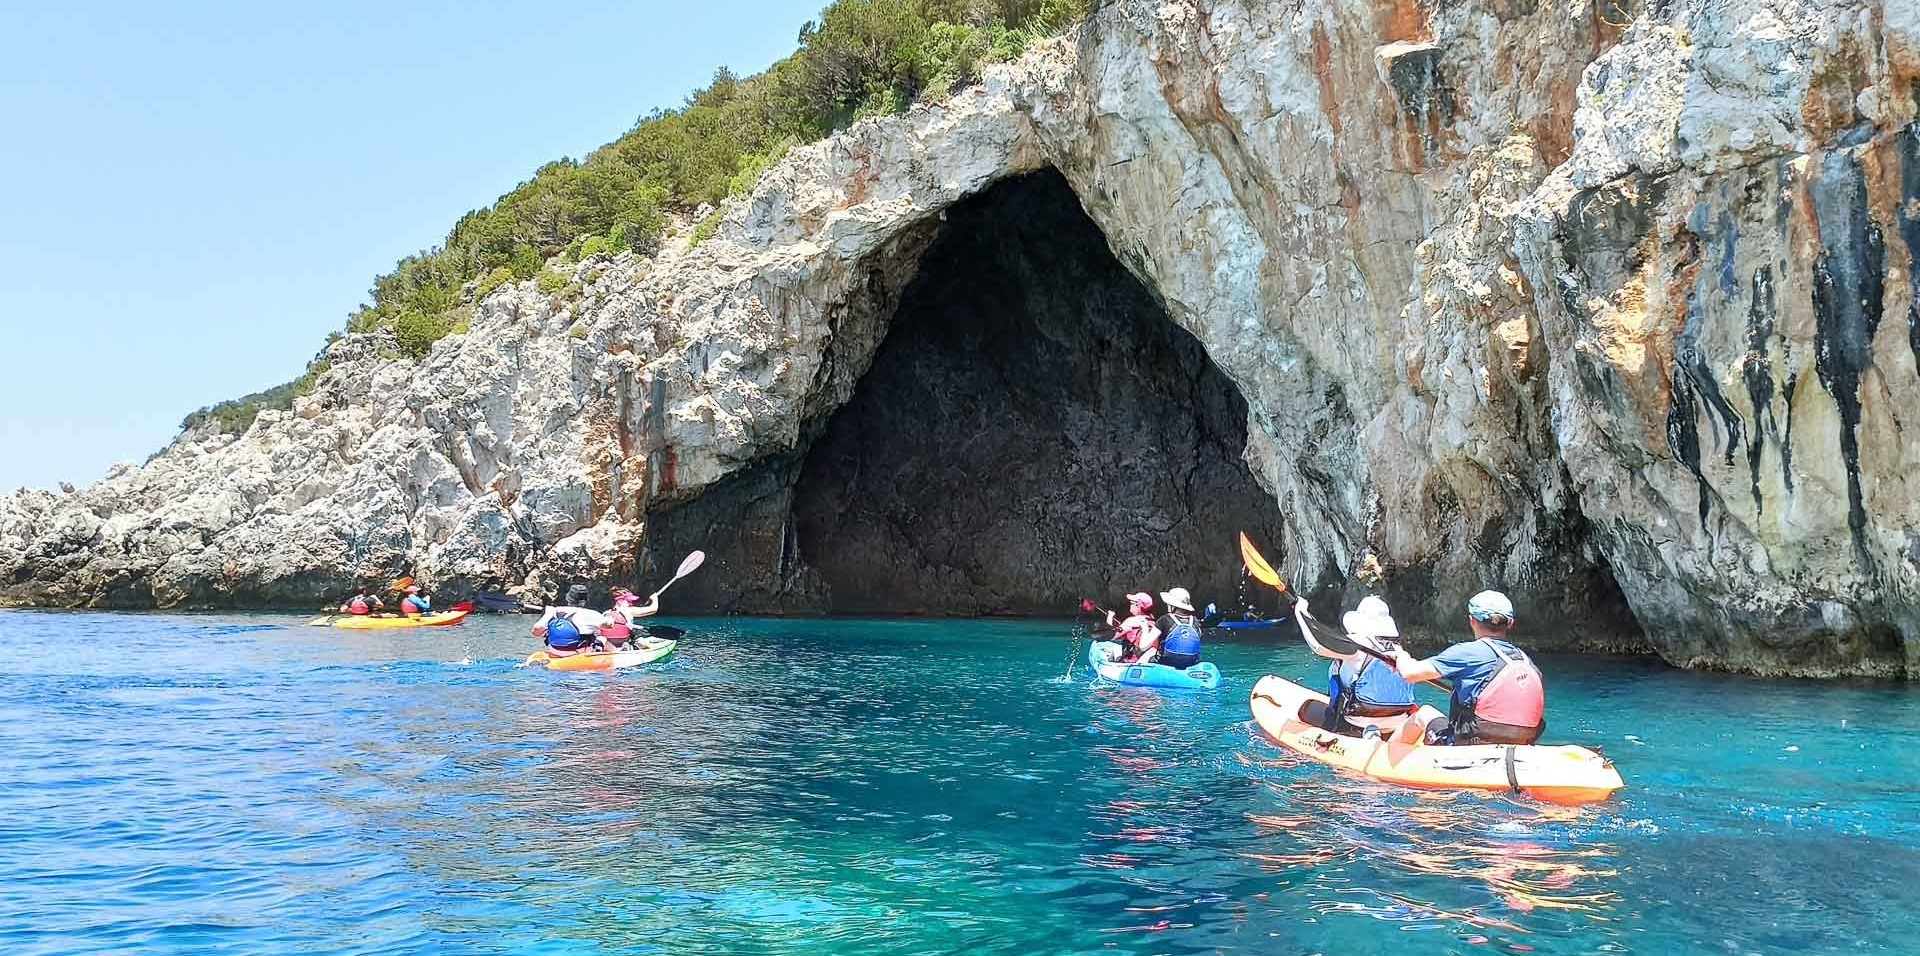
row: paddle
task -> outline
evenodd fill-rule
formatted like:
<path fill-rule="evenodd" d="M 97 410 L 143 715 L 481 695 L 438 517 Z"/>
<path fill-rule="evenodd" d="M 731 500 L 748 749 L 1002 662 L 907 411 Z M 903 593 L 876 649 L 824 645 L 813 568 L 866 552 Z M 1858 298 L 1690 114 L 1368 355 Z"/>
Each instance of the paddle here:
<path fill-rule="evenodd" d="M 1315 625 L 1314 640 L 1327 650 L 1337 654 L 1363 653 L 1398 669 L 1395 658 L 1369 645 L 1359 643 L 1327 627 L 1296 604 L 1296 617 L 1302 620 L 1303 625 Z M 1244 531 L 1239 534 L 1239 543 L 1243 561 L 1249 573 L 1257 580 L 1285 594 L 1291 592 L 1286 583 L 1259 552 Z M 1450 692 L 1454 689 L 1449 682 L 1437 679 L 1429 682 Z"/>
<path fill-rule="evenodd" d="M 676 573 L 668 582 L 652 593 L 651 598 L 655 600 L 674 583 L 690 574 L 703 564 L 706 556 L 703 551 L 694 550 L 683 559 Z"/>

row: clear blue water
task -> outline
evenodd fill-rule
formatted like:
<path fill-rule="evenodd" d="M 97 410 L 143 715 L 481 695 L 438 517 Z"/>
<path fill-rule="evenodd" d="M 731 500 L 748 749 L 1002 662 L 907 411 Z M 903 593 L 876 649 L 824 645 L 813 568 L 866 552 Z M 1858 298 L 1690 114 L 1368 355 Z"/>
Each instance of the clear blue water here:
<path fill-rule="evenodd" d="M 477 619 L 455 630 L 358 634 L 304 627 L 294 617 L 0 613 L 0 953 L 49 953 L 1333 953 L 1912 952 L 1920 870 L 1920 693 L 1902 686 L 1766 682 L 1682 673 L 1636 662 L 1547 659 L 1554 737 L 1604 748 L 1622 768 L 1630 789 L 1606 806 L 1569 811 L 1498 796 L 1409 793 L 1343 777 L 1266 745 L 1248 723 L 1247 690 L 1266 671 L 1317 681 L 1325 670 L 1292 644 L 1211 643 L 1229 683 L 1219 694 L 1179 696 L 1060 680 L 1071 654 L 1064 624 L 697 620 L 679 658 L 663 668 L 619 675 L 562 675 L 512 666 L 531 646 L 524 618 Z"/>

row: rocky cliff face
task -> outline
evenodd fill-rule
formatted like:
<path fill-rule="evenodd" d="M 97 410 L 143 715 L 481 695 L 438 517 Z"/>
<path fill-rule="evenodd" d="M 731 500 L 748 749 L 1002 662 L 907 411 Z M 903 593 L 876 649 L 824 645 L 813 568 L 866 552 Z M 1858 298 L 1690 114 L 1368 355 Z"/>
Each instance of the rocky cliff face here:
<path fill-rule="evenodd" d="M 0 594 L 13 601 L 114 606 L 311 603 L 363 576 L 413 569 L 447 588 L 507 584 L 542 593 L 566 578 L 643 584 L 695 542 L 717 556 L 681 598 L 713 609 L 1015 611 L 1049 609 L 1078 591 L 1182 582 L 1226 589 L 1234 527 L 1261 531 L 1303 588 L 1384 592 L 1404 618 L 1452 630 L 1464 595 L 1490 584 L 1514 591 L 1534 646 L 1655 650 L 1674 663 L 1767 673 L 1900 675 L 1920 672 L 1920 320 L 1910 276 L 1920 240 L 1920 154 L 1913 89 L 1920 10 L 1907 1 L 1707 0 L 1550 6 L 1515 0 L 1306 4 L 1114 0 L 1085 27 L 942 105 L 872 122 L 791 154 L 699 245 L 579 264 L 577 286 L 553 297 L 525 285 L 486 298 L 471 327 L 418 363 L 391 360 L 376 336 L 343 340 L 316 394 L 233 440 L 187 434 L 155 459 L 72 494 L 27 492 L 0 501 Z"/>

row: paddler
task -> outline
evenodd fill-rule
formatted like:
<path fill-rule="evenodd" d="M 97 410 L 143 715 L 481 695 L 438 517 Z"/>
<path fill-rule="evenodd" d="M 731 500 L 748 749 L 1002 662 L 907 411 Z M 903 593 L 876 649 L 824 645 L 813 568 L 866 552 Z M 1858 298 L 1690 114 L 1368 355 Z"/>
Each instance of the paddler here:
<path fill-rule="evenodd" d="M 652 595 L 648 603 L 641 606 L 639 597 L 626 588 L 616 588 L 613 592 L 613 607 L 602 615 L 603 620 L 596 632 L 599 638 L 612 650 L 621 649 L 634 635 L 633 622 L 637 619 L 657 614 L 659 607 L 658 593 Z M 645 645 L 650 643 L 643 634 L 641 644 Z"/>
<path fill-rule="evenodd" d="M 340 608 L 341 613 L 359 616 L 371 615 L 384 609 L 384 603 L 373 591 L 371 587 L 362 587 L 346 602 Z"/>
<path fill-rule="evenodd" d="M 1106 615 L 1107 624 L 1114 629 L 1114 640 L 1121 645 L 1121 661 L 1130 663 L 1138 659 L 1143 652 L 1152 648 L 1158 633 L 1152 614 L 1153 596 L 1143 591 L 1126 595 L 1130 615 L 1117 623 L 1115 613 L 1109 610 Z"/>
<path fill-rule="evenodd" d="M 1380 735 L 1376 724 L 1359 718 L 1397 717 L 1411 713 L 1418 707 L 1411 684 L 1387 664 L 1360 650 L 1345 655 L 1326 648 L 1316 639 L 1309 626 L 1310 607 L 1303 598 L 1295 604 L 1295 615 L 1306 643 L 1315 654 L 1331 661 L 1328 675 L 1330 704 L 1322 717 L 1321 728 L 1336 733 L 1374 737 Z M 1344 613 L 1341 622 L 1349 640 L 1359 646 L 1367 646 L 1390 655 L 1399 634 L 1386 601 L 1371 595 L 1361 600 L 1355 611 Z"/>
<path fill-rule="evenodd" d="M 1467 604 L 1468 622 L 1475 640 L 1453 645 L 1434 657 L 1420 660 L 1397 648 L 1391 652 L 1399 675 L 1412 682 L 1447 680 L 1453 685 L 1449 716 L 1435 720 L 1427 727 L 1427 742 L 1442 744 L 1533 744 L 1544 733 L 1544 682 L 1535 664 L 1507 639 L 1516 621 L 1512 601 L 1501 592 L 1488 590 L 1475 595 Z"/>
<path fill-rule="evenodd" d="M 404 596 L 399 605 L 401 613 L 407 617 L 416 617 L 431 613 L 430 600 L 423 592 L 421 587 L 417 584 L 408 584 L 404 590 Z"/>
<path fill-rule="evenodd" d="M 532 627 L 532 635 L 543 639 L 550 657 L 561 657 L 594 651 L 594 636 L 604 622 L 603 614 L 583 606 L 588 598 L 588 590 L 584 585 L 576 584 L 569 587 L 566 598 L 567 604 L 549 606 Z"/>
<path fill-rule="evenodd" d="M 1142 654 L 1141 663 L 1158 663 L 1183 670 L 1201 663 L 1202 629 L 1189 592 L 1183 587 L 1176 587 L 1160 593 L 1160 600 L 1167 608 L 1167 613 L 1156 621 L 1157 647 Z"/>

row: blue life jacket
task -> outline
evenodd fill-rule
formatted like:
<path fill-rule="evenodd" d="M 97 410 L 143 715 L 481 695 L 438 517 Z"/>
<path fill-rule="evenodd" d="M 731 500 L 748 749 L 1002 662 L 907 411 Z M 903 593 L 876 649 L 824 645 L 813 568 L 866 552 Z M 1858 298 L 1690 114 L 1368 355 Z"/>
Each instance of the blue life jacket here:
<path fill-rule="evenodd" d="M 586 642 L 576 623 L 566 616 L 556 616 L 547 623 L 545 642 L 556 650 L 574 650 Z"/>
<path fill-rule="evenodd" d="M 1415 701 L 1413 688 L 1394 668 L 1368 656 L 1362 656 L 1358 662 L 1348 661 L 1334 661 L 1329 670 L 1330 697 L 1338 710 L 1359 704 L 1376 707 L 1411 706 Z"/>
<path fill-rule="evenodd" d="M 1167 629 L 1160 639 L 1161 654 L 1184 655 L 1200 655 L 1202 643 L 1201 631 L 1193 618 L 1181 619 L 1170 614 L 1168 618 L 1173 626 Z"/>

